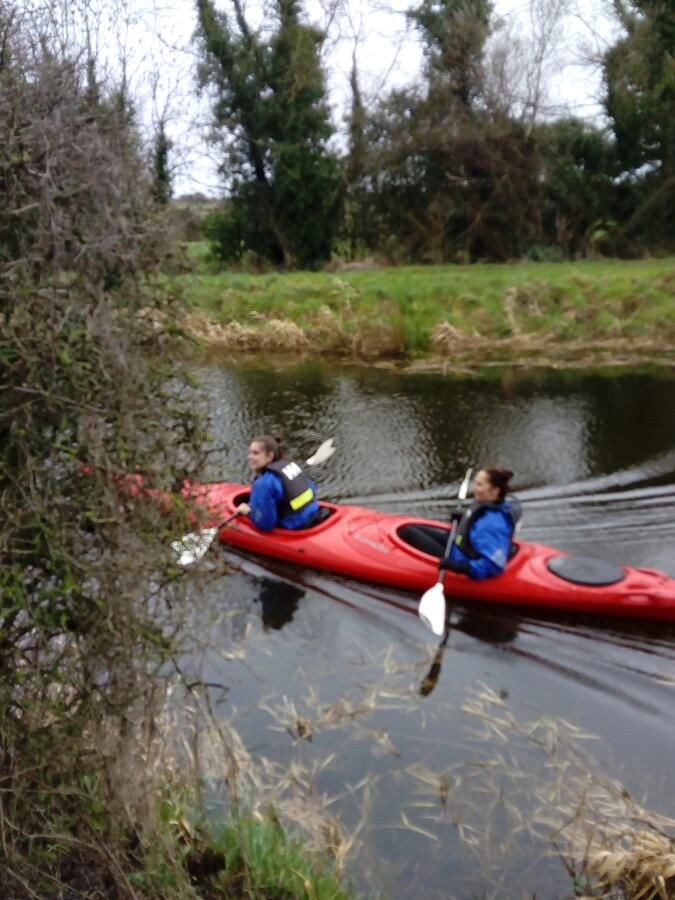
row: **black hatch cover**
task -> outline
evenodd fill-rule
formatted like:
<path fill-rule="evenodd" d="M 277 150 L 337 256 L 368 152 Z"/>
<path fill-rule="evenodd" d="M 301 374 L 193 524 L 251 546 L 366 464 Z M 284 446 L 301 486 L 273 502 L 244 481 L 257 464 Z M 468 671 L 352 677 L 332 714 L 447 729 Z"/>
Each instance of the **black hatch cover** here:
<path fill-rule="evenodd" d="M 615 563 L 599 559 L 580 556 L 556 556 L 547 561 L 547 568 L 557 576 L 565 580 L 576 584 L 597 586 L 614 584 L 625 578 L 623 569 Z"/>

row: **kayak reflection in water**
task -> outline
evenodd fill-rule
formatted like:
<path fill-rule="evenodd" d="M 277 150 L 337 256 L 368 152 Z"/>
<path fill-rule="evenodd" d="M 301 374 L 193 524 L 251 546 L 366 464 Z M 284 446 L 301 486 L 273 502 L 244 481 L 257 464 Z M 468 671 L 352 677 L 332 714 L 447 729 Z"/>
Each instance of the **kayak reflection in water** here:
<path fill-rule="evenodd" d="M 499 575 L 505 568 L 510 556 L 512 539 L 520 514 L 520 504 L 515 498 L 506 496 L 514 473 L 504 466 L 486 466 L 478 471 L 473 482 L 473 501 L 467 511 L 462 515 L 455 513 L 459 520 L 457 532 L 448 558 L 441 561 L 441 567 L 476 580 L 483 580 Z"/>
<path fill-rule="evenodd" d="M 262 577 L 256 580 L 260 587 L 257 599 L 261 605 L 263 630 L 280 630 L 283 626 L 291 621 L 298 607 L 299 601 L 306 594 L 305 590 L 296 586 L 279 580 Z"/>
<path fill-rule="evenodd" d="M 478 471 L 473 484 L 473 501 L 468 509 L 463 513 L 459 511 L 452 514 L 453 523 L 457 523 L 457 531 L 447 559 L 445 555 L 448 531 L 440 527 L 420 524 L 404 525 L 399 532 L 400 536 L 414 547 L 442 559 L 440 567 L 476 580 L 483 580 L 497 576 L 504 570 L 511 554 L 512 538 L 521 513 L 520 502 L 515 498 L 507 495 L 510 479 L 514 476 L 510 469 L 500 466 L 485 466 Z"/>
<path fill-rule="evenodd" d="M 294 530 L 310 525 L 319 513 L 316 486 L 304 473 L 298 464 L 284 458 L 284 445 L 282 436 L 265 434 L 252 439 L 248 453 L 248 459 L 254 478 L 248 503 L 238 504 L 237 513 L 248 516 L 255 527 L 265 532 L 277 527 Z"/>

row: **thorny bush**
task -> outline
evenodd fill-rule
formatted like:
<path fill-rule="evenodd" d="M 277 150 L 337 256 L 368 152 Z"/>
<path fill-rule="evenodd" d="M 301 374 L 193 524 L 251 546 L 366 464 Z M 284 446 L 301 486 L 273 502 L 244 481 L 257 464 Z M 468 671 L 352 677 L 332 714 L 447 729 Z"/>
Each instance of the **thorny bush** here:
<path fill-rule="evenodd" d="M 170 643 L 158 613 L 179 584 L 166 551 L 166 535 L 182 524 L 180 507 L 169 517 L 147 503 L 120 502 L 111 474 L 139 467 L 152 484 L 167 490 L 200 465 L 201 426 L 180 396 L 170 355 L 175 341 L 168 304 L 153 278 L 168 250 L 165 224 L 151 198 L 151 185 L 126 93 L 97 82 L 95 61 L 63 49 L 46 14 L 5 3 L 0 11 L 0 714 L 0 875 L 4 897 L 59 896 L 64 887 L 118 897 L 134 893 L 125 872 L 137 864 L 149 839 L 142 826 L 151 811 L 152 786 L 143 781 L 157 686 L 146 674 L 160 665 Z"/>

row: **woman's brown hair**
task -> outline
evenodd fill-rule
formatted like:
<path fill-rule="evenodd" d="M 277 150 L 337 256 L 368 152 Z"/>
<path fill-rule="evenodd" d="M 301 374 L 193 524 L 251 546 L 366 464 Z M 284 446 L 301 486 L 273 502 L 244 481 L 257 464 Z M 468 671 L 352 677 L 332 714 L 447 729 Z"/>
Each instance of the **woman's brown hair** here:
<path fill-rule="evenodd" d="M 279 434 L 263 434 L 252 439 L 252 443 L 254 443 L 262 445 L 266 451 L 274 454 L 273 459 L 276 460 L 283 458 L 285 449 L 283 436 Z"/>
<path fill-rule="evenodd" d="M 514 474 L 511 470 L 503 466 L 492 465 L 490 466 L 484 466 L 483 469 L 487 475 L 491 486 L 499 488 L 499 501 L 503 501 L 509 489 L 509 483 Z"/>

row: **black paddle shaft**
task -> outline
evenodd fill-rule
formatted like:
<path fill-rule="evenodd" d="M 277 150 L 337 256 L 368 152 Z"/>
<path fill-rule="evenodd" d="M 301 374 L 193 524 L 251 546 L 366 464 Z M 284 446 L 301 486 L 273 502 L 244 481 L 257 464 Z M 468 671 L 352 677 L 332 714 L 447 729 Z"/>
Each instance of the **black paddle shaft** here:
<path fill-rule="evenodd" d="M 465 477 L 459 490 L 456 508 L 452 521 L 445 549 L 439 565 L 439 581 L 443 580 L 443 564 L 449 555 L 458 529 L 459 521 L 463 512 L 463 502 L 466 497 L 472 469 L 468 468 Z"/>

